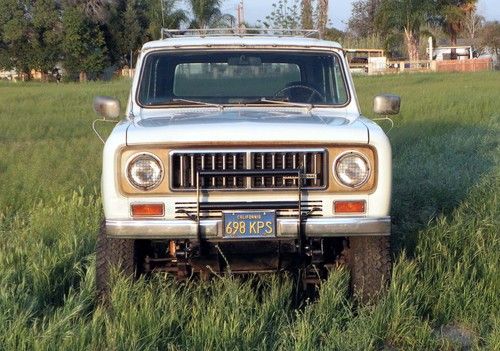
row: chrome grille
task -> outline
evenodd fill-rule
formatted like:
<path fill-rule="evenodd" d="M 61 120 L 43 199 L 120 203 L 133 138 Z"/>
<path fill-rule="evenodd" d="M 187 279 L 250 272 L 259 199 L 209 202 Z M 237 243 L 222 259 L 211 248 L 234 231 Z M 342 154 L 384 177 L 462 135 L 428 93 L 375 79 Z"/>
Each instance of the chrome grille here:
<path fill-rule="evenodd" d="M 216 152 L 210 153 L 195 152 L 191 153 L 173 153 L 171 159 L 171 186 L 173 190 L 196 190 L 196 172 L 200 170 L 242 170 L 246 169 L 246 158 L 247 156 L 245 152 Z M 246 188 L 246 182 L 244 177 L 240 176 L 216 176 L 212 177 L 206 177 L 200 178 L 200 187 L 203 189 L 231 189 Z"/>
<path fill-rule="evenodd" d="M 326 164 L 325 159 L 326 151 L 299 151 L 295 152 L 291 151 L 269 152 L 251 152 L 252 167 L 255 169 L 268 170 L 291 169 L 301 169 L 304 177 L 301 187 L 307 189 L 322 188 L 326 186 L 326 171 L 324 168 Z M 262 176 L 260 177 L 252 177 L 252 188 L 293 188 L 297 187 L 297 180 L 293 179 L 288 179 L 278 176 Z"/>
<path fill-rule="evenodd" d="M 209 171 L 240 170 L 263 170 L 267 171 L 280 170 L 301 169 L 303 176 L 301 187 L 305 189 L 324 189 L 327 185 L 327 154 L 324 149 L 308 150 L 264 150 L 212 151 L 172 151 L 170 165 L 171 177 L 171 190 L 195 190 L 197 172 L 201 170 Z M 200 178 L 200 188 L 211 190 L 277 189 L 293 189 L 298 187 L 298 180 L 287 177 L 270 175 L 262 176 L 219 176 L 205 175 Z"/>

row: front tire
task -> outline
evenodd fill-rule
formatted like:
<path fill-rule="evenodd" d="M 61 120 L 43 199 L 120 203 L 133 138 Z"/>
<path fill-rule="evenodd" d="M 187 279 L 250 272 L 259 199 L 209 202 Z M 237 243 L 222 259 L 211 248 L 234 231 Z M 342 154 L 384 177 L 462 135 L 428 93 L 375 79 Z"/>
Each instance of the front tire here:
<path fill-rule="evenodd" d="M 97 240 L 96 253 L 96 284 L 98 296 L 105 301 L 108 300 L 110 292 L 110 273 L 115 269 L 121 272 L 127 277 L 134 276 L 136 271 L 136 241 L 128 239 L 119 239 L 106 237 L 105 222 L 103 221 L 101 225 Z"/>
<path fill-rule="evenodd" d="M 349 237 L 346 259 L 351 275 L 351 289 L 355 296 L 365 303 L 373 302 L 389 283 L 391 271 L 390 236 L 368 236 L 364 237 Z"/>

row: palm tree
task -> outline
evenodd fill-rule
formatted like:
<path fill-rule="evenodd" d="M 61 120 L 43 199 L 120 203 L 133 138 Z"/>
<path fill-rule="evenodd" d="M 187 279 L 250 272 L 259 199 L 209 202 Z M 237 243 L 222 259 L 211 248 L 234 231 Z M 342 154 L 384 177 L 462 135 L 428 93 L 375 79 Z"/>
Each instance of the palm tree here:
<path fill-rule="evenodd" d="M 235 21 L 233 16 L 226 14 L 222 14 L 220 7 L 222 2 L 221 0 L 187 0 L 189 5 L 193 16 L 190 26 L 191 28 L 206 29 L 212 27 L 221 27 L 234 26 Z"/>
<path fill-rule="evenodd" d="M 456 46 L 457 44 L 458 34 L 463 31 L 468 13 L 475 12 L 477 0 L 440 0 L 438 8 L 440 21 L 444 31 L 450 36 L 451 45 Z"/>
<path fill-rule="evenodd" d="M 160 38 L 161 28 L 179 29 L 182 23 L 188 23 L 188 17 L 185 11 L 176 7 L 178 0 L 161 0 L 159 1 L 150 1 L 148 11 L 149 24 L 147 30 L 147 34 L 149 38 L 154 40 Z"/>
<path fill-rule="evenodd" d="M 422 0 L 418 1 L 410 0 L 383 0 L 377 14 L 377 26 L 386 32 L 394 30 L 403 32 L 408 55 L 410 61 L 418 61 L 419 57 L 419 48 L 421 32 L 420 29 L 428 20 L 432 4 L 431 0 Z"/>

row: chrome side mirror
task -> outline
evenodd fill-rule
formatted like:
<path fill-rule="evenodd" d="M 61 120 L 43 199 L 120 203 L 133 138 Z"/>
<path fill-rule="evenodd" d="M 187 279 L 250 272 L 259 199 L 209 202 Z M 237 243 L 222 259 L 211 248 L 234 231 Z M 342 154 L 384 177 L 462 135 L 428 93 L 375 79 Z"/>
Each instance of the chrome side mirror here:
<path fill-rule="evenodd" d="M 120 115 L 120 102 L 115 98 L 107 96 L 96 96 L 93 101 L 93 108 L 96 113 L 100 115 L 106 120 L 113 120 L 117 119 Z"/>
<path fill-rule="evenodd" d="M 382 115 L 394 115 L 399 113 L 401 100 L 400 96 L 395 95 L 391 94 L 384 94 L 380 95 L 377 95 L 374 99 L 373 107 L 374 113 Z"/>

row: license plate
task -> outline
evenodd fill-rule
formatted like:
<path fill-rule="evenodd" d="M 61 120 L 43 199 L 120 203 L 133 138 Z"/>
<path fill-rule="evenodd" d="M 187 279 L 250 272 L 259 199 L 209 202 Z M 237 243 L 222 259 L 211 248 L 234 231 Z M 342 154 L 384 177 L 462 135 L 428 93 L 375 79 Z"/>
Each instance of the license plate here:
<path fill-rule="evenodd" d="M 238 237 L 239 238 L 271 237 L 275 236 L 275 220 L 276 216 L 275 211 L 247 211 L 243 212 L 223 212 L 224 224 L 224 236 L 230 238 Z"/>

